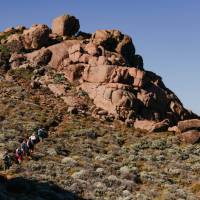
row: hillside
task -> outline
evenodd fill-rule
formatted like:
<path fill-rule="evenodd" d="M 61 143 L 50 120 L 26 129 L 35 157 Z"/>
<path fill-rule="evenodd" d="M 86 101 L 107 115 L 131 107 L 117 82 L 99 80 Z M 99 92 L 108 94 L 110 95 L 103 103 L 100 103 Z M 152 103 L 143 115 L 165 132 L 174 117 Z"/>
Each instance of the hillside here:
<path fill-rule="evenodd" d="M 136 199 L 175 200 L 180 199 L 195 200 L 200 198 L 199 162 L 200 150 L 199 140 L 200 136 L 200 124 L 198 116 L 184 108 L 181 102 L 175 94 L 163 84 L 162 78 L 146 69 L 141 56 L 137 55 L 131 38 L 117 30 L 99 30 L 92 34 L 80 32 L 79 20 L 72 16 L 66 15 L 54 19 L 51 30 L 47 25 L 37 24 L 28 29 L 22 26 L 8 29 L 0 33 L 0 151 L 1 156 L 6 148 L 12 156 L 19 145 L 19 141 L 30 136 L 39 127 L 43 126 L 48 132 L 49 136 L 44 141 L 37 144 L 31 159 L 25 158 L 21 165 L 13 164 L 11 168 L 4 173 L 2 160 L 0 167 L 0 199 L 82 199 L 117 199 L 121 200 Z"/>

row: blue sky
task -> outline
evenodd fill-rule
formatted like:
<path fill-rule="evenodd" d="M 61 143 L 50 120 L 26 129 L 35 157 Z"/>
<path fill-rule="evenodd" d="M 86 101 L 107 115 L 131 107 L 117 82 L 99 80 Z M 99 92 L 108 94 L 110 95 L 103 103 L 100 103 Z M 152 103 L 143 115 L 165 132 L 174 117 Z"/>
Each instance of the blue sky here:
<path fill-rule="evenodd" d="M 200 79 L 200 27 L 199 23 L 200 17 L 200 0 L 194 0 L 190 1 L 186 0 L 169 0 L 165 1 L 157 0 L 126 0 L 122 1 L 114 0 L 103 0 L 99 1 L 91 0 L 9 0 L 5 1 L 1 0 L 0 15 L 0 29 L 1 31 L 8 27 L 20 24 L 25 25 L 28 27 L 35 23 L 44 23 L 50 26 L 53 18 L 60 15 L 67 13 L 75 15 L 80 21 L 82 31 L 93 32 L 97 29 L 110 29 L 114 28 L 119 29 L 123 32 L 131 36 L 135 45 L 138 54 L 142 54 L 146 69 L 151 70 L 162 76 L 166 86 L 175 92 L 187 108 L 192 110 L 200 115 L 200 95 L 199 91 Z"/>

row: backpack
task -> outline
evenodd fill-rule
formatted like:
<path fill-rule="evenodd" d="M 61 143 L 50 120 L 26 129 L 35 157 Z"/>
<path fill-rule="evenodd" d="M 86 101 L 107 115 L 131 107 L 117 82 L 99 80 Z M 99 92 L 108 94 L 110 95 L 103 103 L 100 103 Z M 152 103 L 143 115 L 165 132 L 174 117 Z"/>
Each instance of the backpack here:
<path fill-rule="evenodd" d="M 43 129 L 38 129 L 38 133 L 37 131 L 38 136 L 42 136 L 43 134 Z"/>
<path fill-rule="evenodd" d="M 19 147 L 16 151 L 16 154 L 19 156 L 23 155 L 22 154 L 22 152 L 20 148 Z"/>
<path fill-rule="evenodd" d="M 27 149 L 27 145 L 24 141 L 21 145 L 21 147 L 24 151 L 25 150 Z"/>

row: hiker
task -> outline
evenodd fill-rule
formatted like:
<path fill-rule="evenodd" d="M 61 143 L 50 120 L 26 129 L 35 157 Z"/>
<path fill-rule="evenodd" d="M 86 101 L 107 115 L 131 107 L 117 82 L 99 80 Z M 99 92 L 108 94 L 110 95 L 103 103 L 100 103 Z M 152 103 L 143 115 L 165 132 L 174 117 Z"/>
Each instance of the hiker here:
<path fill-rule="evenodd" d="M 47 133 L 44 128 L 39 128 L 37 132 L 37 134 L 39 138 L 40 141 L 44 141 L 42 140 L 47 137 Z"/>
<path fill-rule="evenodd" d="M 16 149 L 16 155 L 15 153 L 16 157 L 16 158 L 18 162 L 18 164 L 21 164 L 23 157 L 23 153 L 21 148 L 20 147 Z"/>
<path fill-rule="evenodd" d="M 29 148 L 28 147 L 26 139 L 25 138 L 21 144 L 21 148 L 24 156 L 30 156 Z"/>
<path fill-rule="evenodd" d="M 39 142 L 39 138 L 36 134 L 33 134 L 28 138 L 32 141 L 33 145 L 34 145 L 38 143 Z"/>
<path fill-rule="evenodd" d="M 11 159 L 9 155 L 7 150 L 6 150 L 3 155 L 4 167 L 4 169 L 5 171 L 11 167 L 12 163 L 11 164 Z"/>
<path fill-rule="evenodd" d="M 29 152 L 29 154 L 33 152 L 34 148 L 34 142 L 35 141 L 31 140 L 31 136 L 27 141 L 27 145 Z"/>

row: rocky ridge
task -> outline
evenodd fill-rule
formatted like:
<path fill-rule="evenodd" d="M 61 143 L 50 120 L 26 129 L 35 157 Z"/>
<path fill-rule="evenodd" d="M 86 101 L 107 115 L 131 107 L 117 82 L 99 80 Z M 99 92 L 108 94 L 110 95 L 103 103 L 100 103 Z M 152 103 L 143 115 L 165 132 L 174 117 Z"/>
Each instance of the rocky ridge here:
<path fill-rule="evenodd" d="M 198 199 L 200 194 L 198 173 L 199 169 L 199 117 L 184 108 L 177 96 L 164 85 L 161 77 L 145 69 L 142 57 L 137 55 L 131 38 L 117 30 L 99 30 L 92 34 L 78 31 L 80 27 L 79 20 L 72 16 L 67 15 L 56 18 L 53 22 L 52 31 L 48 26 L 39 24 L 34 25 L 29 29 L 21 26 L 10 28 L 0 33 L 0 112 L 0 154 L 6 146 L 10 153 L 18 146 L 17 141 L 42 124 L 49 129 L 50 137 L 37 147 L 32 160 L 23 162 L 20 167 L 13 165 L 7 175 L 11 176 L 11 186 L 15 176 L 23 177 L 19 182 L 24 184 L 27 180 L 30 186 L 34 185 L 38 193 L 29 194 L 29 199 L 34 198 L 43 199 L 48 198 L 40 194 L 44 192 L 49 198 L 65 199 L 68 195 L 70 199 L 78 199 L 74 193 L 86 199 L 189 199 L 193 200 Z M 15 191 L 9 191 L 9 187 L 1 186 L 3 190 L 0 194 L 6 198 L 11 194 L 13 199 L 27 199 L 27 195 L 20 190 L 20 197 L 16 195 Z M 60 187 L 56 189 L 54 185 L 42 182 L 52 182 Z M 163 132 L 158 133 L 146 134 L 146 131 L 150 132 Z M 141 129 L 145 131 L 134 130 Z"/>
<path fill-rule="evenodd" d="M 54 19 L 52 25 L 52 30 L 45 25 L 41 24 L 34 25 L 29 29 L 22 27 L 14 28 L 3 33 L 1 35 L 9 33 L 9 36 L 1 40 L 1 45 L 12 52 L 14 51 L 9 60 L 0 59 L 10 65 L 11 69 L 21 68 L 30 66 L 35 69 L 47 65 L 54 69 L 61 74 L 71 83 L 75 84 L 77 89 L 82 90 L 92 99 L 95 107 L 93 110 L 93 116 L 101 118 L 106 116 L 113 119 L 118 119 L 131 126 L 138 127 L 137 121 L 141 121 L 148 120 L 154 123 L 160 122 L 164 120 L 163 127 L 164 130 L 170 126 L 176 125 L 178 121 L 194 118 L 198 117 L 184 108 L 181 102 L 175 94 L 164 85 L 162 78 L 154 73 L 144 69 L 142 56 L 135 54 L 135 48 L 131 38 L 117 30 L 98 30 L 92 34 L 88 34 L 78 31 L 80 27 L 79 20 L 72 16 L 66 15 Z M 49 87 L 55 95 L 65 99 L 69 97 L 64 91 L 65 85 L 52 85 L 46 78 L 46 82 L 43 81 L 45 75 L 37 77 L 33 80 L 33 85 L 40 85 Z M 10 47 L 15 44 L 15 48 Z M 24 51 L 28 53 L 20 53 Z"/>

